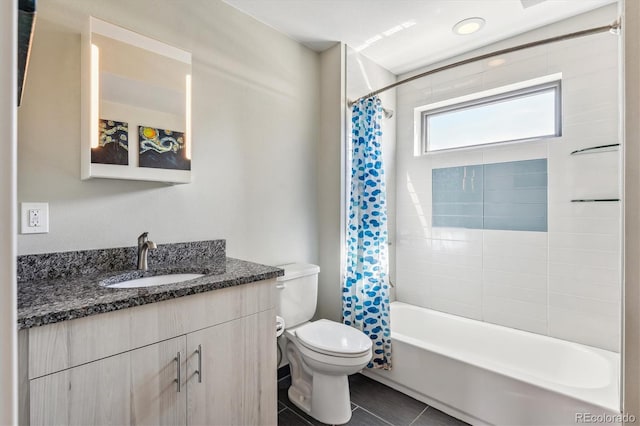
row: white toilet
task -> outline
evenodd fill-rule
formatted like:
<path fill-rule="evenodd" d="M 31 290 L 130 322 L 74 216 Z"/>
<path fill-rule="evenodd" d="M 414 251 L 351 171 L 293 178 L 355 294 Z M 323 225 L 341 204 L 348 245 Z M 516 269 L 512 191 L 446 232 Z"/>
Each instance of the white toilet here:
<path fill-rule="evenodd" d="M 319 266 L 304 264 L 289 264 L 280 266 L 285 270 L 285 276 L 277 278 L 277 288 L 279 304 L 278 313 L 285 321 L 286 353 L 290 364 L 292 384 L 288 391 L 289 399 L 301 409 L 317 420 L 329 424 L 340 424 L 347 423 L 351 417 L 349 388 L 347 376 L 356 373 L 366 366 L 372 357 L 372 344 L 370 339 L 362 332 L 346 325 L 325 319 L 309 322 L 316 311 Z"/>

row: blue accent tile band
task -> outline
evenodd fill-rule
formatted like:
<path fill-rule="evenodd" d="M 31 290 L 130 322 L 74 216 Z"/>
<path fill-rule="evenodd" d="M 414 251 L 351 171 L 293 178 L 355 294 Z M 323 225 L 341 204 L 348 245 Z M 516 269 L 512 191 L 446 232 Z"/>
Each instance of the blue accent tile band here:
<path fill-rule="evenodd" d="M 434 227 L 458 227 L 476 229 L 511 230 L 546 232 L 548 228 L 548 190 L 547 159 L 532 160 L 432 169 L 432 223 Z"/>

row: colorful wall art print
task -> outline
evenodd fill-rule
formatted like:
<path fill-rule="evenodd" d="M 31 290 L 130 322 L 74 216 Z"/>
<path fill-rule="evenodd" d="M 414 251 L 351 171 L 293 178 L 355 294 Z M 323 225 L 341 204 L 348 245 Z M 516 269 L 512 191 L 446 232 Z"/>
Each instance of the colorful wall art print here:
<path fill-rule="evenodd" d="M 91 163 L 123 165 L 128 165 L 128 123 L 111 120 L 99 119 L 99 132 L 98 147 L 91 148 Z"/>
<path fill-rule="evenodd" d="M 139 166 L 143 167 L 167 169 L 187 170 L 191 170 L 191 161 L 187 156 L 184 133 L 175 131 L 159 129 L 150 127 L 139 126 Z"/>

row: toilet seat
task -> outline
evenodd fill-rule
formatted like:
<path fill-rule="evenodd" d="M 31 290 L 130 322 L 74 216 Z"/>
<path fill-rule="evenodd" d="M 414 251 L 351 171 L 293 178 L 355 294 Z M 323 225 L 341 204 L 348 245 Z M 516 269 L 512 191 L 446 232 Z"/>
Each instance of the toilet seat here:
<path fill-rule="evenodd" d="M 357 368 L 351 372 L 346 374 L 352 374 L 366 366 L 373 356 L 371 351 L 365 352 L 356 357 L 352 356 L 348 357 L 340 355 L 328 355 L 308 348 L 300 343 L 298 339 L 294 342 L 289 342 L 296 347 L 304 359 L 304 361 L 307 365 L 314 366 L 316 370 L 319 364 L 323 365 L 323 369 L 328 375 L 328 371 L 341 371 L 346 368 L 347 369 Z"/>
<path fill-rule="evenodd" d="M 309 323 L 295 329 L 295 334 L 299 343 L 312 351 L 335 357 L 358 358 L 371 353 L 372 342 L 365 334 L 347 325 L 324 319 Z"/>

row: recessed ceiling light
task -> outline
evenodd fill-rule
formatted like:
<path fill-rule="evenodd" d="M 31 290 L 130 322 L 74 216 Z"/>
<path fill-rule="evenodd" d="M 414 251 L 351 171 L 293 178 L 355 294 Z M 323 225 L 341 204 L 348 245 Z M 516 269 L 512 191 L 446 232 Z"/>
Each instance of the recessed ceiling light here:
<path fill-rule="evenodd" d="M 495 58 L 488 61 L 487 64 L 492 67 L 496 67 L 502 65 L 506 62 L 506 60 L 502 58 Z"/>
<path fill-rule="evenodd" d="M 484 18 L 476 17 L 471 17 L 463 20 L 457 23 L 453 27 L 453 33 L 460 35 L 468 35 L 476 32 L 484 26 L 485 22 Z"/>

